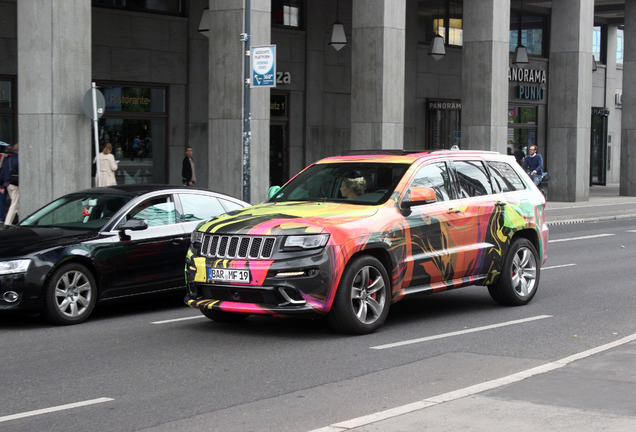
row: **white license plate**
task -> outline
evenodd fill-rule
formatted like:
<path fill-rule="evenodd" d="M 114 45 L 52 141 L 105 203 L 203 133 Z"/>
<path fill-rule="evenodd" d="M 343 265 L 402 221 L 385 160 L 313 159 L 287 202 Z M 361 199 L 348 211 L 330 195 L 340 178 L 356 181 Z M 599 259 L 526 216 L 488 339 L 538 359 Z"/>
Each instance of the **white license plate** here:
<path fill-rule="evenodd" d="M 228 269 L 224 269 L 208 268 L 208 278 L 210 281 L 221 282 L 227 282 L 250 283 L 250 274 L 249 270 Z"/>

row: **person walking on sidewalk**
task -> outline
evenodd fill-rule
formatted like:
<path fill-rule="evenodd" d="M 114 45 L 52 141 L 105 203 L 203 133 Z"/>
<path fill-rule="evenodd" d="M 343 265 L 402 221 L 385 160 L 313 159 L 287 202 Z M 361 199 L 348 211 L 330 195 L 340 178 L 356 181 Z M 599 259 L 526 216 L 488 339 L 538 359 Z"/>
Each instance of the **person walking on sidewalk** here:
<path fill-rule="evenodd" d="M 535 185 L 539 185 L 543 177 L 543 160 L 541 155 L 537 153 L 537 145 L 532 145 L 529 149 L 529 155 L 525 157 L 525 158 L 521 166 L 528 172 Z"/>
<path fill-rule="evenodd" d="M 2 225 L 4 221 L 6 213 L 5 205 L 6 201 L 7 192 L 4 188 L 4 176 L 3 167 L 8 158 L 12 152 L 12 147 L 13 146 L 9 145 L 4 149 L 4 153 L 0 154 L 2 157 L 0 160 L 0 188 L 3 192 L 0 192 L 0 225 Z"/>
<path fill-rule="evenodd" d="M 192 147 L 186 145 L 185 152 L 185 156 L 182 163 L 182 181 L 185 186 L 194 186 L 196 180 L 196 176 L 195 171 L 194 162 L 192 157 L 193 151 Z"/>
<path fill-rule="evenodd" d="M 108 141 L 104 146 L 101 153 L 98 155 L 99 161 L 99 186 L 109 186 L 117 184 L 115 175 L 115 171 L 118 169 L 118 165 L 116 162 L 112 153 L 112 144 Z"/>
<path fill-rule="evenodd" d="M 7 211 L 4 223 L 6 225 L 11 225 L 18 211 L 19 187 L 19 160 L 18 156 L 19 152 L 19 146 L 17 142 L 13 147 L 12 154 L 7 159 L 3 165 L 2 172 L 2 178 L 0 182 L 0 193 L 4 193 L 7 191 L 11 200 L 11 203 Z"/>

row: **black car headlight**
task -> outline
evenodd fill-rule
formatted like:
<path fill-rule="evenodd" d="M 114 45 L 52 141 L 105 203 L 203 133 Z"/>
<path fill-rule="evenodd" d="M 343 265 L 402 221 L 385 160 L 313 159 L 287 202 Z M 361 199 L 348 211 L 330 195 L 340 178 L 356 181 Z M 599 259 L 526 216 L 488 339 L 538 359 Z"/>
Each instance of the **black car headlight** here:
<path fill-rule="evenodd" d="M 283 250 L 287 251 L 292 250 L 311 249 L 320 248 L 326 245 L 329 238 L 329 234 L 310 234 L 306 235 L 294 235 L 286 237 L 283 247 Z"/>
<path fill-rule="evenodd" d="M 194 243 L 200 244 L 202 241 L 204 233 L 196 230 L 191 233 L 191 239 L 190 239 L 192 244 L 196 244 Z"/>
<path fill-rule="evenodd" d="M 30 259 L 20 259 L 18 260 L 4 261 L 0 261 L 0 275 L 5 275 L 9 274 L 22 273 L 26 272 L 28 268 L 31 261 Z"/>

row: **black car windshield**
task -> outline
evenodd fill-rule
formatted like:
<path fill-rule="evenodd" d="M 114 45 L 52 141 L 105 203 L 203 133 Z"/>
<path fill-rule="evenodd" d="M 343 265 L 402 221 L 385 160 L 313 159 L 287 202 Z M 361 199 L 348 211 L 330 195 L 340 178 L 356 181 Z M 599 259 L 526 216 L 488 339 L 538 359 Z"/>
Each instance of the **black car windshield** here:
<path fill-rule="evenodd" d="M 74 193 L 62 197 L 52 202 L 21 222 L 19 226 L 44 227 L 50 227 L 98 231 L 103 228 L 115 213 L 134 197 L 131 196 L 101 193 Z"/>
<path fill-rule="evenodd" d="M 311 166 L 302 172 L 288 183 L 270 198 L 269 202 L 303 201 L 328 201 L 349 202 L 357 204 L 376 205 L 385 202 L 391 195 L 395 188 L 410 165 L 405 163 L 389 163 L 346 162 L 342 163 L 321 163 Z"/>

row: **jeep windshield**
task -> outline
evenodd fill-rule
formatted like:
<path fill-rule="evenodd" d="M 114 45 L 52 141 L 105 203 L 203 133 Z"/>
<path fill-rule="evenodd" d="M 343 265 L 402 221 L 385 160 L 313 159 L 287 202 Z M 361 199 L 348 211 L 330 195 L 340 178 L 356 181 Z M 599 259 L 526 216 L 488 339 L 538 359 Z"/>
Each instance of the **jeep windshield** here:
<path fill-rule="evenodd" d="M 354 204 L 377 205 L 386 201 L 390 196 L 410 165 L 406 163 L 384 163 L 353 162 L 349 163 L 316 163 L 300 173 L 277 192 L 268 202 L 311 201 L 325 201 L 348 202 Z"/>

